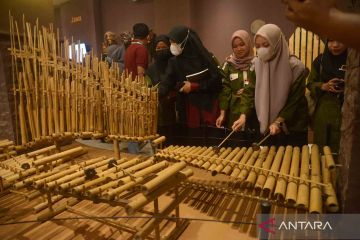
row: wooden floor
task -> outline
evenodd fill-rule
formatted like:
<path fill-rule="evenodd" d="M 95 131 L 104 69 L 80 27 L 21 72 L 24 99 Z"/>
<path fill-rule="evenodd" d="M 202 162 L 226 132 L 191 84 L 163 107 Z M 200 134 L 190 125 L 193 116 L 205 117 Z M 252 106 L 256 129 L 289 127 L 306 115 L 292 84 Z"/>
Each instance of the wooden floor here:
<path fill-rule="evenodd" d="M 43 240 L 50 239 L 133 239 L 133 235 L 112 226 L 107 225 L 98 220 L 94 219 L 80 218 L 82 217 L 72 212 L 76 211 L 85 212 L 93 217 L 116 217 L 115 221 L 127 224 L 133 226 L 142 226 L 148 219 L 137 219 L 117 218 L 127 216 L 123 208 L 110 206 L 104 203 L 96 204 L 90 201 L 84 200 L 73 206 L 73 211 L 68 210 L 58 215 L 51 220 L 41 223 L 36 221 L 36 214 L 34 214 L 32 208 L 44 200 L 40 198 L 29 201 L 24 196 L 14 193 L 10 193 L 0 197 L 0 239 Z M 181 235 L 179 239 L 183 240 L 222 239 L 232 240 L 239 239 L 254 239 L 256 235 L 256 226 L 249 224 L 238 224 L 241 222 L 254 222 L 259 205 L 257 201 L 249 200 L 238 197 L 234 197 L 215 191 L 208 191 L 196 189 L 192 189 L 189 195 L 180 206 L 180 216 L 191 219 L 190 224 Z M 80 157 L 82 160 L 104 155 L 107 156 L 112 156 L 112 151 L 91 147 L 87 147 L 88 153 Z M 220 175 L 213 179 L 210 174 L 194 168 L 195 176 L 213 181 L 220 181 L 225 177 Z M 174 198 L 173 194 L 169 194 L 158 199 L 160 206 Z M 170 224 L 162 224 L 163 229 L 162 233 L 167 233 Z M 72 145 L 64 147 L 64 149 L 82 144 L 74 143 Z M 146 210 L 152 211 L 152 206 L 146 206 Z M 226 223 L 230 221 L 238 223 Z M 5 223 L 15 223 L 9 225 Z"/>

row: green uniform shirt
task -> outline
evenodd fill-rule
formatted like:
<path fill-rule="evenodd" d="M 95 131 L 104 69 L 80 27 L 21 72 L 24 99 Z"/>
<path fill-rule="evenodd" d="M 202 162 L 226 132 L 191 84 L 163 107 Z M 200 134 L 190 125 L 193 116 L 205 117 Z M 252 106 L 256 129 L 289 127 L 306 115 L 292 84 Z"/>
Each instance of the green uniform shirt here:
<path fill-rule="evenodd" d="M 319 145 L 321 149 L 324 145 L 329 145 L 333 152 L 338 152 L 340 140 L 341 112 L 342 100 L 340 95 L 320 90 L 323 83 L 319 75 L 314 66 L 313 65 L 310 75 L 309 75 L 307 87 L 310 91 L 311 97 L 316 101 L 315 110 L 313 114 L 312 119 L 314 134 L 314 143 Z"/>
<path fill-rule="evenodd" d="M 250 70 L 244 71 L 236 69 L 230 64 L 227 62 L 225 62 L 222 68 L 224 73 L 223 84 L 223 88 L 219 96 L 219 101 L 220 109 L 226 111 L 225 115 L 226 117 L 226 124 L 228 128 L 231 128 L 233 122 L 239 118 L 241 112 L 240 109 L 241 95 L 244 93 L 237 92 L 252 84 L 253 86 L 255 79 L 255 72 Z"/>
<path fill-rule="evenodd" d="M 290 132 L 306 132 L 308 123 L 308 108 L 307 101 L 305 97 L 305 78 L 302 74 L 291 86 L 287 101 L 283 108 L 280 112 L 278 116 L 284 118 L 286 126 Z M 254 84 L 250 84 L 249 86 L 244 89 L 244 93 L 241 95 L 240 112 L 245 114 L 248 116 L 255 107 L 255 80 Z"/>

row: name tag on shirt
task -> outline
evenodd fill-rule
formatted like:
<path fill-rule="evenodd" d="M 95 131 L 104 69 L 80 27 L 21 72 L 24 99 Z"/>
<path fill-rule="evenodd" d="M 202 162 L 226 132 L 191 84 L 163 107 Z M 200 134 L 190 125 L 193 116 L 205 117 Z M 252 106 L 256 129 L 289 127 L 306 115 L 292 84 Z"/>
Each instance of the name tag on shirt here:
<path fill-rule="evenodd" d="M 249 83 L 247 71 L 243 71 L 243 75 L 244 85 L 248 85 Z"/>
<path fill-rule="evenodd" d="M 238 73 L 234 73 L 230 74 L 230 81 L 232 81 L 238 79 Z"/>

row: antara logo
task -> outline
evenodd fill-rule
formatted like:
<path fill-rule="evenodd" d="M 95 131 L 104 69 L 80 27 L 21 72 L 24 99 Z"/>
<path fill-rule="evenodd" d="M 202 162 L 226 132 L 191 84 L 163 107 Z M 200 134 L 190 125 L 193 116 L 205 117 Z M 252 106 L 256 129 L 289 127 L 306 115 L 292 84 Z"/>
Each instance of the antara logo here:
<path fill-rule="evenodd" d="M 321 231 L 327 230 L 331 230 L 333 229 L 328 221 L 324 223 L 325 222 L 317 221 L 312 222 L 308 221 L 293 221 L 295 222 L 287 221 L 282 221 L 278 229 L 279 230 L 323 230 Z"/>

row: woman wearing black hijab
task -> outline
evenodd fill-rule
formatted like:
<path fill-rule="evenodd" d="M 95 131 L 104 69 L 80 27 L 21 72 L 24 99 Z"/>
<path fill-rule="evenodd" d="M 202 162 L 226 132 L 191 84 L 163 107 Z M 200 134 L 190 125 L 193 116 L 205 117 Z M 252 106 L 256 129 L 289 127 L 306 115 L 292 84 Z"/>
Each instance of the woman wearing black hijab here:
<path fill-rule="evenodd" d="M 145 73 L 145 78 L 149 86 L 157 86 L 165 77 L 165 73 L 168 63 L 169 58 L 173 56 L 170 51 L 170 42 L 169 38 L 165 35 L 160 35 L 155 38 L 154 45 L 154 49 L 150 49 L 154 54 L 154 61 L 148 68 Z M 160 99 L 158 107 L 158 133 L 167 137 L 166 143 L 170 145 L 173 144 L 174 127 L 176 122 L 175 109 L 175 94 L 170 92 L 167 96 Z"/>
<path fill-rule="evenodd" d="M 312 66 L 312 70 L 309 76 L 307 87 L 310 91 L 311 95 L 315 100 L 316 104 L 313 116 L 314 143 L 322 147 L 326 145 L 331 147 L 333 152 L 338 152 L 340 138 L 341 108 L 343 100 L 344 84 L 345 67 L 347 55 L 347 47 L 343 44 L 337 41 L 329 40 L 325 47 L 324 53 L 319 55 L 314 61 Z"/>
<path fill-rule="evenodd" d="M 175 56 L 169 60 L 165 80 L 159 84 L 159 97 L 166 96 L 170 91 L 175 89 L 177 94 L 176 109 L 178 113 L 178 120 L 181 126 L 185 127 L 180 130 L 182 136 L 185 136 L 187 141 L 182 143 L 187 144 L 206 145 L 215 144 L 209 142 L 208 137 L 214 137 L 214 128 L 207 128 L 210 126 L 215 126 L 216 119 L 219 113 L 218 94 L 221 90 L 222 86 L 218 65 L 213 56 L 203 45 L 197 34 L 190 28 L 183 26 L 179 26 L 173 28 L 168 35 L 171 42 L 170 51 Z"/>

